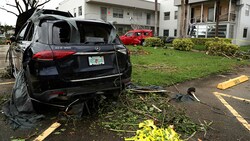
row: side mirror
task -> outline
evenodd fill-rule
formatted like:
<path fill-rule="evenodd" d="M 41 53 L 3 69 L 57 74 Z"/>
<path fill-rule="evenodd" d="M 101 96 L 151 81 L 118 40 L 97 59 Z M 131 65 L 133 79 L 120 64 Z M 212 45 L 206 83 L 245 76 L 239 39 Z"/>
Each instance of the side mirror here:
<path fill-rule="evenodd" d="M 16 41 L 16 37 L 15 36 L 11 36 L 10 39 L 11 42 L 15 42 Z"/>

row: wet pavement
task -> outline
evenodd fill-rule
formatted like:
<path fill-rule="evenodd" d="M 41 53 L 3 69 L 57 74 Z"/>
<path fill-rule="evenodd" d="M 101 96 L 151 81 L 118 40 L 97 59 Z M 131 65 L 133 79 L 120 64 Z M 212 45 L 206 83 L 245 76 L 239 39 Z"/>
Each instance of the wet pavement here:
<path fill-rule="evenodd" d="M 203 102 L 209 105 L 209 106 L 197 102 L 193 102 L 173 103 L 176 107 L 184 108 L 188 116 L 198 123 L 204 123 L 204 121 L 208 122 L 213 122 L 212 127 L 205 136 L 201 134 L 195 136 L 203 140 L 214 141 L 250 141 L 250 80 L 232 87 L 225 90 L 220 90 L 215 87 L 220 83 L 243 75 L 250 75 L 250 67 L 245 67 L 243 68 L 239 68 L 231 73 L 227 73 L 220 75 L 215 75 L 208 77 L 194 80 L 182 83 L 177 86 L 182 93 L 186 93 L 187 89 L 190 87 L 196 87 L 196 96 Z M 225 95 L 215 96 L 214 92 L 221 93 Z M 170 87 L 171 91 L 175 91 L 175 87 Z"/>

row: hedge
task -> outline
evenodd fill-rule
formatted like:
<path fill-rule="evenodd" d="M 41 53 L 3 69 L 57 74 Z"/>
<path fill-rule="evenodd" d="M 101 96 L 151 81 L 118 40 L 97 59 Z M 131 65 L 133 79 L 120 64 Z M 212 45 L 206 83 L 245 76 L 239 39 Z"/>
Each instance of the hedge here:
<path fill-rule="evenodd" d="M 186 51 L 190 51 L 194 46 L 194 44 L 190 38 L 177 38 L 179 39 L 174 39 L 174 40 L 172 44 L 174 48 L 174 49 L 179 50 Z"/>
<path fill-rule="evenodd" d="M 196 45 L 205 45 L 207 41 L 219 41 L 217 40 L 222 41 L 223 41 L 227 43 L 232 43 L 232 39 L 228 38 L 219 38 L 215 37 L 217 38 L 191 38 L 192 42 Z"/>
<path fill-rule="evenodd" d="M 221 40 L 217 40 L 219 41 L 207 41 L 205 45 L 206 47 L 207 52 L 208 50 L 208 54 L 214 55 L 225 56 L 225 55 L 228 56 L 234 56 L 237 51 L 239 50 L 239 46 L 229 43 L 225 42 L 227 41 Z"/>
<path fill-rule="evenodd" d="M 144 42 L 145 42 L 145 45 L 143 46 L 152 47 L 163 47 L 164 45 L 163 41 L 159 38 L 155 37 L 148 37 L 150 38 L 146 38 Z"/>

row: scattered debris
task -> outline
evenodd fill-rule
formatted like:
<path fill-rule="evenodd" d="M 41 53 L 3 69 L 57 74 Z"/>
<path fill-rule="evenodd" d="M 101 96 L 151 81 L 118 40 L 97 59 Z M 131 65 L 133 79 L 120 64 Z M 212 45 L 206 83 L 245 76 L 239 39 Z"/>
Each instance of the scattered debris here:
<path fill-rule="evenodd" d="M 168 91 L 163 88 L 164 87 L 156 86 L 146 86 L 148 87 L 144 86 L 137 86 L 133 84 L 130 84 L 127 88 L 126 90 L 130 91 L 134 93 L 167 93 Z"/>
<path fill-rule="evenodd" d="M 172 99 L 174 99 L 178 102 L 185 102 L 192 101 L 196 101 L 200 102 L 200 100 L 196 97 L 195 92 L 195 88 L 194 87 L 190 87 L 187 91 L 187 94 L 180 94 L 182 93 L 176 94 L 176 96 Z M 179 91 L 178 88 L 177 90 Z"/>
<path fill-rule="evenodd" d="M 41 134 L 36 138 L 35 137 L 34 141 L 42 141 L 47 137 L 55 130 L 59 127 L 61 126 L 61 124 L 57 122 L 54 123 L 47 129 Z"/>
<path fill-rule="evenodd" d="M 201 101 L 196 97 L 195 93 L 195 89 L 196 88 L 192 87 L 188 89 L 187 94 L 188 94 L 194 97 L 196 101 L 197 100 L 199 102 Z"/>
<path fill-rule="evenodd" d="M 130 91 L 128 93 L 124 93 L 120 95 L 119 101 L 117 103 L 113 103 L 110 101 L 106 101 L 99 106 L 103 109 L 99 109 L 99 113 L 100 117 L 99 118 L 101 126 L 112 131 L 135 131 L 138 124 L 139 123 L 145 120 L 151 119 L 151 120 L 155 121 L 155 124 L 163 128 L 168 128 L 168 125 L 174 125 L 176 132 L 181 133 L 183 137 L 188 136 L 199 129 L 199 125 L 193 122 L 185 115 L 184 111 L 173 106 L 168 102 L 171 99 L 166 95 L 161 95 L 154 93 L 147 93 L 149 94 L 141 93 L 143 94 L 138 93 L 134 93 Z"/>
<path fill-rule="evenodd" d="M 42 115 L 37 115 L 34 110 L 33 107 L 31 99 L 29 96 L 26 82 L 24 78 L 24 72 L 25 71 L 21 70 L 18 75 L 15 82 L 12 92 L 11 99 L 4 104 L 2 108 L 4 113 L 8 120 L 8 123 L 13 127 L 11 128 L 16 129 L 20 127 L 23 128 L 30 128 L 34 126 L 37 121 L 42 119 L 45 117 Z"/>
<path fill-rule="evenodd" d="M 142 46 L 138 46 L 140 47 L 136 47 L 136 50 L 131 50 L 130 53 L 132 55 L 147 55 L 151 54 L 151 53 L 145 50 L 144 50 Z"/>

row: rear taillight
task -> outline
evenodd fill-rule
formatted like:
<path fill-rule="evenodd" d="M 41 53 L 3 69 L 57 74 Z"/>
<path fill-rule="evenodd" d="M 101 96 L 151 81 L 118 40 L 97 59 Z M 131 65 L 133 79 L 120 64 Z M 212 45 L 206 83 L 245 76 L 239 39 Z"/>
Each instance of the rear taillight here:
<path fill-rule="evenodd" d="M 75 52 L 76 51 L 61 50 L 57 50 L 53 51 L 42 51 L 35 54 L 34 54 L 32 58 L 34 59 L 46 61 L 50 61 L 58 59 L 61 59 L 74 54 Z"/>
<path fill-rule="evenodd" d="M 120 50 L 116 50 L 119 52 L 126 55 L 127 53 L 127 49 L 118 49 Z"/>

